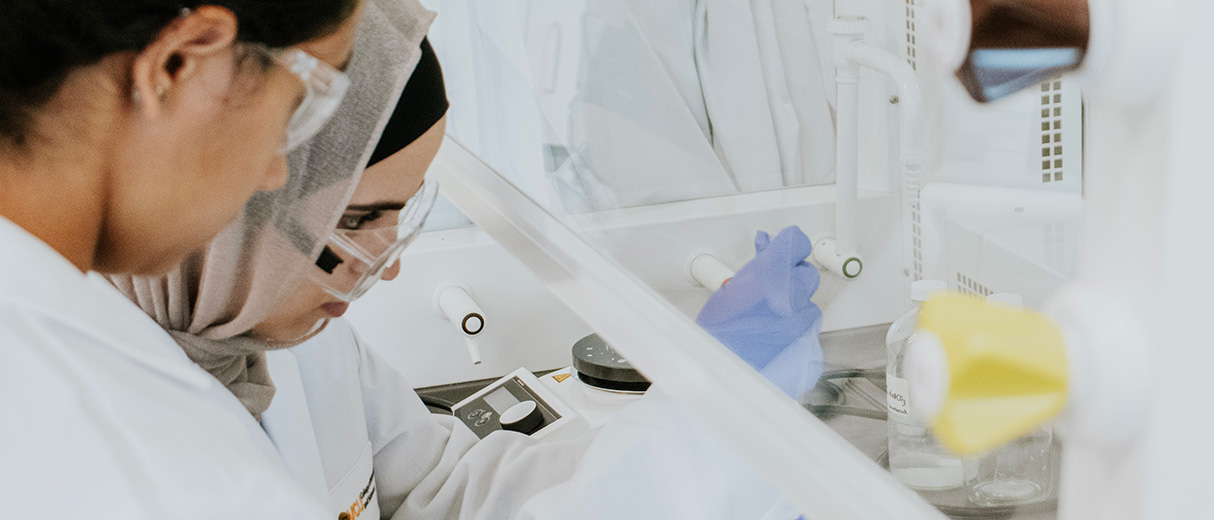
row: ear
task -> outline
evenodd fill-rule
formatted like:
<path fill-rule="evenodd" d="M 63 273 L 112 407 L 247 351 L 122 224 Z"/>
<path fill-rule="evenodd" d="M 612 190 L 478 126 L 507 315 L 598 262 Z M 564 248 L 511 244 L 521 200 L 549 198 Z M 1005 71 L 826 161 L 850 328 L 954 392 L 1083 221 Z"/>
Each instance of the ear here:
<path fill-rule="evenodd" d="M 132 65 L 132 80 L 136 107 L 144 114 L 153 117 L 159 114 L 163 98 L 198 71 L 202 61 L 228 51 L 236 40 L 239 25 L 235 14 L 225 8 L 209 5 L 185 12 L 161 31 L 157 38 L 137 55 Z"/>

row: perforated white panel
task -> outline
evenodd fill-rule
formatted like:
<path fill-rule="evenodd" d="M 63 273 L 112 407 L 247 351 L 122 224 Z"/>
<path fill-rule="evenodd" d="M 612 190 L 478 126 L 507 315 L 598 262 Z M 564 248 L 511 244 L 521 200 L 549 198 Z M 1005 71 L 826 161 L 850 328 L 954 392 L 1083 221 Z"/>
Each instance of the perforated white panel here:
<path fill-rule="evenodd" d="M 981 283 L 957 271 L 954 289 L 964 294 L 975 297 L 984 298 L 995 292 L 990 289 Z"/>
<path fill-rule="evenodd" d="M 922 218 L 920 214 L 919 191 L 921 178 L 910 179 L 911 185 L 905 186 L 904 218 L 909 219 L 910 225 L 905 227 L 910 233 L 910 246 L 907 250 L 909 254 L 907 270 L 911 280 L 918 281 L 924 278 L 923 240 L 922 233 Z M 918 16 L 922 0 L 905 0 L 905 45 L 901 47 L 903 56 L 912 67 L 918 70 Z"/>
<path fill-rule="evenodd" d="M 905 48 L 905 55 L 910 65 L 917 70 L 918 68 L 917 29 L 919 4 L 923 0 L 905 0 L 906 32 L 905 39 L 906 43 Z"/>
<path fill-rule="evenodd" d="M 1042 182 L 1062 181 L 1064 177 L 1063 166 L 1064 150 L 1062 140 L 1062 110 L 1061 80 L 1046 81 L 1040 85 L 1041 115 L 1041 159 L 1042 163 L 1041 172 Z"/>

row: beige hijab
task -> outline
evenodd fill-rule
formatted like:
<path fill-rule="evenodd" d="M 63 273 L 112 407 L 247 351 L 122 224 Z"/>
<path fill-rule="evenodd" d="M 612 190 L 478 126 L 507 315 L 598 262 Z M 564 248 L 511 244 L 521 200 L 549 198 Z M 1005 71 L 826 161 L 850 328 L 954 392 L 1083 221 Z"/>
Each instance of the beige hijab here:
<path fill-rule="evenodd" d="M 172 334 L 189 357 L 225 385 L 256 418 L 269 406 L 275 391 L 266 366 L 265 351 L 292 346 L 308 338 L 281 344 L 264 343 L 246 334 L 267 317 L 280 300 L 287 297 L 312 266 L 345 207 L 395 105 L 420 56 L 420 43 L 435 15 L 413 0 L 368 0 L 355 34 L 354 53 L 347 72 L 352 86 L 334 117 L 310 143 L 289 155 L 290 178 L 285 186 L 273 192 L 256 194 L 246 205 L 242 216 L 216 237 L 206 249 L 193 254 L 165 276 L 110 276 L 111 282 Z"/>

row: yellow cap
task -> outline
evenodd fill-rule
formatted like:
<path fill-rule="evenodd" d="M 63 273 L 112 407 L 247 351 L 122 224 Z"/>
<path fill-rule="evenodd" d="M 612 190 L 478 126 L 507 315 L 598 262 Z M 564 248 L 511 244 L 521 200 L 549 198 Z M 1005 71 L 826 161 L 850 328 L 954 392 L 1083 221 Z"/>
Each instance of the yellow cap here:
<path fill-rule="evenodd" d="M 934 433 L 943 444 L 957 453 L 968 454 L 983 452 L 1021 436 L 1057 415 L 1067 401 L 1067 360 L 1063 337 L 1051 320 L 1041 314 L 999 304 L 990 304 L 955 293 L 937 293 L 923 305 L 918 328 L 932 333 L 939 341 L 948 364 L 947 391 L 932 427 Z"/>

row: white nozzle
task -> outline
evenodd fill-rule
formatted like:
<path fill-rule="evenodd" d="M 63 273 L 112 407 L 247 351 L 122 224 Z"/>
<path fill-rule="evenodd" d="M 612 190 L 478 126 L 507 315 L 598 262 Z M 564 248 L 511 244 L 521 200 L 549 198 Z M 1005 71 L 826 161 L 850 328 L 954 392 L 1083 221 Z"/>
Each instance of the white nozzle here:
<path fill-rule="evenodd" d="M 698 284 L 714 292 L 737 273 L 725 265 L 711 253 L 698 253 L 693 255 L 688 263 L 688 271 L 692 279 Z"/>
<path fill-rule="evenodd" d="M 838 244 L 835 239 L 827 237 L 815 242 L 810 258 L 813 263 L 823 269 L 838 274 L 848 281 L 857 278 L 863 270 L 863 259 L 858 255 L 841 255 L 838 251 Z"/>
<path fill-rule="evenodd" d="M 467 336 L 464 338 L 467 350 L 474 365 L 479 365 L 482 361 L 478 340 L 474 337 Z"/>
<path fill-rule="evenodd" d="M 485 314 L 471 297 L 470 291 L 466 286 L 453 284 L 441 287 L 435 294 L 433 302 L 437 311 L 454 325 L 464 337 L 469 354 L 474 364 L 479 364 L 481 360 L 478 343 L 475 338 L 484 330 L 486 323 Z"/>

